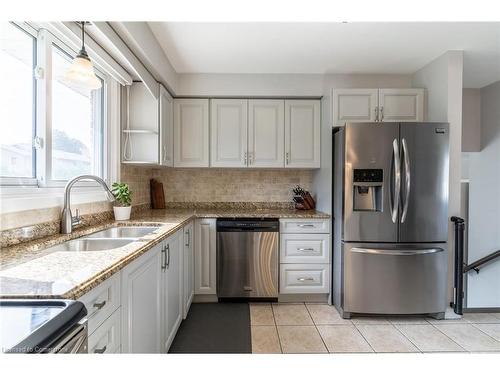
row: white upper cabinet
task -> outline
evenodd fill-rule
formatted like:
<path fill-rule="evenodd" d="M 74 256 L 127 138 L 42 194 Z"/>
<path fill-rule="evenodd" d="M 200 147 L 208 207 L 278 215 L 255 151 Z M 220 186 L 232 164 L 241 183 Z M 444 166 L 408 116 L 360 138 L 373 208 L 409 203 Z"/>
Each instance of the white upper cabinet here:
<path fill-rule="evenodd" d="M 249 112 L 248 117 L 249 121 L 248 132 L 248 166 L 252 168 L 284 168 L 284 162 L 284 100 L 259 100 L 248 100 L 248 106 Z"/>
<path fill-rule="evenodd" d="M 159 135 L 160 129 L 159 112 L 159 102 L 148 90 L 146 86 L 141 82 L 134 82 L 131 86 L 126 88 L 125 107 L 125 118 L 122 129 L 122 160 L 124 163 L 147 164 L 158 164 L 160 160 L 159 145 Z"/>
<path fill-rule="evenodd" d="M 285 168 L 320 168 L 320 100 L 285 100 Z"/>
<path fill-rule="evenodd" d="M 409 122 L 424 121 L 424 89 L 379 89 L 379 121 L 392 122 Z"/>
<path fill-rule="evenodd" d="M 248 117 L 247 113 L 248 107 L 248 100 L 242 99 L 211 99 L 211 156 L 210 167 L 228 167 L 237 168 L 246 167 L 247 163 L 247 133 Z"/>
<path fill-rule="evenodd" d="M 373 122 L 377 120 L 378 102 L 378 89 L 335 89 L 333 95 L 333 102 L 334 124 L 338 126 L 342 126 L 347 122 Z"/>
<path fill-rule="evenodd" d="M 174 137 L 173 120 L 173 99 L 164 87 L 160 85 L 160 132 L 161 136 L 160 138 L 161 142 L 160 147 L 160 164 L 164 166 L 173 167 L 173 161 L 174 151 L 173 153 L 174 144 L 173 135 Z"/>
<path fill-rule="evenodd" d="M 424 89 L 404 88 L 402 89 L 334 89 L 332 94 L 333 102 L 333 121 L 335 126 L 343 126 L 347 122 L 393 122 L 424 121 Z"/>
<path fill-rule="evenodd" d="M 208 99 L 174 99 L 174 167 L 209 167 L 209 103 Z"/>

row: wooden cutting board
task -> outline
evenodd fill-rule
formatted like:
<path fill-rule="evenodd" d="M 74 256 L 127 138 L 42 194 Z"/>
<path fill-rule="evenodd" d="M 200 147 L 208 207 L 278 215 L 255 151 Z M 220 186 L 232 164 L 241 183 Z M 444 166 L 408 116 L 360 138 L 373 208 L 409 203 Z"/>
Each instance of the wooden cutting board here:
<path fill-rule="evenodd" d="M 151 203 L 151 205 L 152 209 L 165 209 L 165 199 L 164 195 L 163 184 L 158 181 L 154 179 L 150 180 Z"/>

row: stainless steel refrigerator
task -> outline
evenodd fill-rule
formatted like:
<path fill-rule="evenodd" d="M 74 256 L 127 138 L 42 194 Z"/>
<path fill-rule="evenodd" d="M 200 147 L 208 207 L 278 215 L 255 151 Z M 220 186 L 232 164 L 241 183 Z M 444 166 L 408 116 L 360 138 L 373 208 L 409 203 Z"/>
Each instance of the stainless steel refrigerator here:
<path fill-rule="evenodd" d="M 437 317 L 442 317 L 446 308 L 448 254 L 447 246 L 448 230 L 449 129 L 448 123 L 350 123 L 334 133 L 333 161 L 334 165 L 333 182 L 334 242 L 333 281 L 333 303 L 347 319 L 352 313 L 369 314 L 433 314 Z"/>

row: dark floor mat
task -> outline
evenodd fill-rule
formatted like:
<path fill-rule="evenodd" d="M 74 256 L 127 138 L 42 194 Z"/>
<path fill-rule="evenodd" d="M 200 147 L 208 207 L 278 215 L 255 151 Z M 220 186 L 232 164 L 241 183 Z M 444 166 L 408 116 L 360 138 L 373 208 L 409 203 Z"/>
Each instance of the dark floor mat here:
<path fill-rule="evenodd" d="M 246 303 L 196 303 L 191 306 L 187 319 L 183 321 L 171 346 L 169 352 L 172 353 L 251 353 L 251 338 L 249 305 Z"/>

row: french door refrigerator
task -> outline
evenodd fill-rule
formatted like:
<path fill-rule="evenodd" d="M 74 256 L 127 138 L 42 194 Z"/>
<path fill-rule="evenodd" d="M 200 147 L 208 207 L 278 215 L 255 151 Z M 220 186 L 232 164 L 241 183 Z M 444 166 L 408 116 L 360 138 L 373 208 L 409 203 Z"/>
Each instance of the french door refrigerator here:
<path fill-rule="evenodd" d="M 344 317 L 349 318 L 352 313 L 373 314 L 431 314 L 439 318 L 443 317 L 446 306 L 448 257 L 447 253 L 448 223 L 449 127 L 447 123 L 350 123 L 334 133 L 334 153 L 333 194 L 334 230 L 333 295 L 334 303 Z"/>

